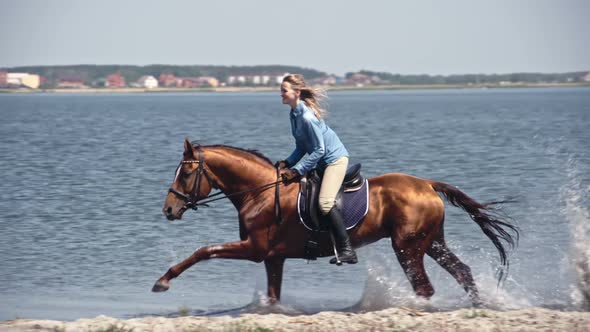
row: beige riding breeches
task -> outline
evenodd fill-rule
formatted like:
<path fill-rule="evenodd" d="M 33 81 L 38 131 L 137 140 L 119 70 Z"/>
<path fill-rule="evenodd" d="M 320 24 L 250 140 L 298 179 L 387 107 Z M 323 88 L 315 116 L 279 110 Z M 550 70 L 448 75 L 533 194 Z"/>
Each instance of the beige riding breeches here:
<path fill-rule="evenodd" d="M 347 169 L 349 160 L 348 157 L 343 157 L 326 167 L 321 185 L 319 196 L 319 207 L 323 215 L 327 215 L 334 205 L 336 197 L 344 179 Z"/>

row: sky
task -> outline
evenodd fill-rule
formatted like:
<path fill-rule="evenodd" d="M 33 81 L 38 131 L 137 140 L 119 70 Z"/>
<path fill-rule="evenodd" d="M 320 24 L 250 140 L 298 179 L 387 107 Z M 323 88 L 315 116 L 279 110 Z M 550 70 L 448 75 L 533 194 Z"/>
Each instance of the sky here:
<path fill-rule="evenodd" d="M 307 0 L 293 1 L 251 0 L 185 0 L 148 1 L 124 0 L 78 1 L 69 0 L 0 0 L 0 67 L 35 65 L 108 64 L 146 65 L 151 64 L 194 65 L 290 65 L 311 68 L 338 75 L 365 69 L 393 73 L 442 75 L 476 73 L 553 72 L 590 71 L 590 1 L 582 0 L 361 0 Z"/>

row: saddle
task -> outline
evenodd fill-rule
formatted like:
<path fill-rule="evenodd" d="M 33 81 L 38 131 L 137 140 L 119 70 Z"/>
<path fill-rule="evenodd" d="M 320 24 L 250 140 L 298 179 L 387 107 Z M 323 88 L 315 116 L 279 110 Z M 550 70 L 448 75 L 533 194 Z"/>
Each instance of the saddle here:
<path fill-rule="evenodd" d="M 344 218 L 347 229 L 353 228 L 357 223 L 363 219 L 368 210 L 368 182 L 361 174 L 361 164 L 355 164 L 348 168 L 342 185 L 337 195 L 334 207 L 340 210 Z M 303 177 L 300 182 L 300 190 L 298 198 L 298 211 L 300 220 L 306 228 L 312 231 L 328 231 L 330 223 L 327 216 L 322 215 L 319 209 L 319 194 L 323 173 L 321 170 L 312 170 Z"/>

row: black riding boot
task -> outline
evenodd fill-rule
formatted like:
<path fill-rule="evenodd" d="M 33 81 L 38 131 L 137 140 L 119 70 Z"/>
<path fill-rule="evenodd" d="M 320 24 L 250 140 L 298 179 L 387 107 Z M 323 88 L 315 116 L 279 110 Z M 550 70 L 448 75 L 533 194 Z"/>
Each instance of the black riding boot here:
<path fill-rule="evenodd" d="M 339 260 L 343 263 L 356 264 L 358 261 L 355 251 L 352 248 L 349 237 L 347 233 L 346 228 L 344 224 L 344 219 L 341 214 L 339 210 L 335 207 L 330 210 L 328 215 L 331 221 L 331 231 L 334 236 L 337 251 Z M 336 264 L 337 262 L 336 256 L 330 260 L 330 264 Z"/>

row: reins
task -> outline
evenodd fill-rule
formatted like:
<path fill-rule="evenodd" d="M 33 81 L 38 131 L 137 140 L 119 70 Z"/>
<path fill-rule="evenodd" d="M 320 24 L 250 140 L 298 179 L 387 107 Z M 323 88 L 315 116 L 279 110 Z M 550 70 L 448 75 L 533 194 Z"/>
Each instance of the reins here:
<path fill-rule="evenodd" d="M 282 221 L 282 216 L 279 198 L 279 184 L 283 182 L 280 178 L 278 167 L 277 170 L 277 181 L 269 183 L 256 187 L 229 194 L 224 194 L 222 191 L 202 198 L 198 198 L 200 191 L 202 174 L 204 174 L 207 180 L 212 188 L 219 188 L 215 181 L 211 179 L 204 167 L 204 157 L 199 147 L 197 147 L 198 156 L 198 160 L 184 160 L 180 162 L 179 167 L 183 164 L 192 164 L 197 163 L 198 165 L 197 175 L 191 191 L 189 195 L 181 192 L 171 187 L 169 188 L 169 192 L 173 193 L 186 202 L 185 207 L 186 209 L 190 208 L 194 210 L 197 210 L 199 206 L 209 207 L 208 203 L 227 198 L 261 190 L 265 190 L 273 186 L 276 186 L 275 195 L 275 214 L 279 225 Z M 225 196 L 217 197 L 220 195 L 224 195 Z"/>
<path fill-rule="evenodd" d="M 279 181 L 268 183 L 264 185 L 257 187 L 230 194 L 220 197 L 213 199 L 202 201 L 203 200 L 211 198 L 225 193 L 219 192 L 208 196 L 198 200 L 197 205 L 209 206 L 205 204 L 215 201 L 246 193 L 251 192 L 258 191 L 256 190 L 266 189 L 279 184 L 283 182 L 280 179 Z"/>

